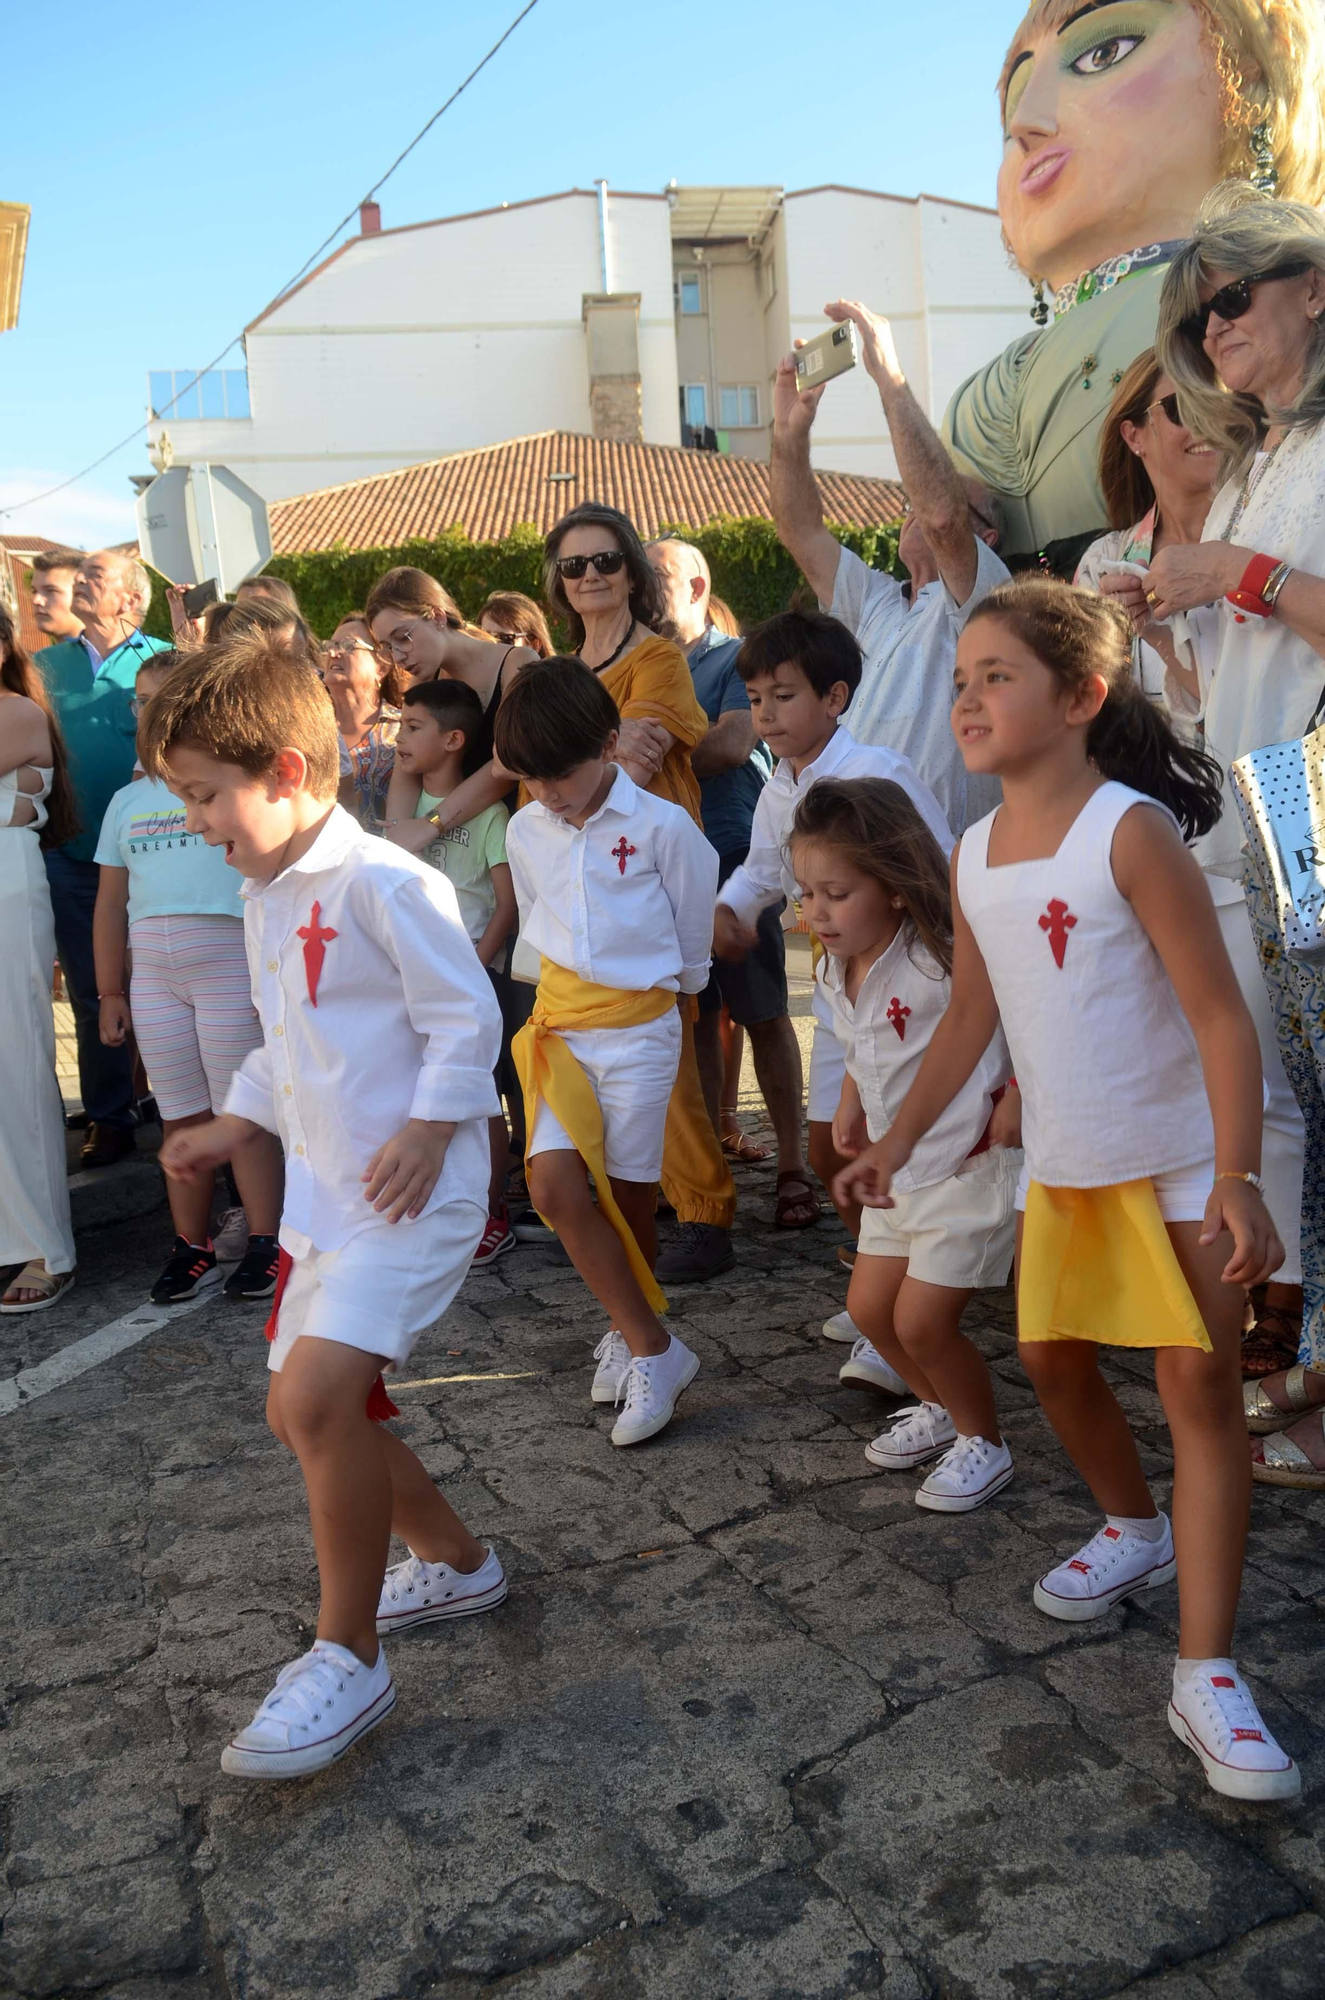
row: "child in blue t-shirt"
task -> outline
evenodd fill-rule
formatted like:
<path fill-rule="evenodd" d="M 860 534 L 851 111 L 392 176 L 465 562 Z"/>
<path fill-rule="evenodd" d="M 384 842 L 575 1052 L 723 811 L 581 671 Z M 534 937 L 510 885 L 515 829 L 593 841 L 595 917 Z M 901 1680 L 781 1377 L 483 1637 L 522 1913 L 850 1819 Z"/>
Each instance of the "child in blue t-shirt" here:
<path fill-rule="evenodd" d="M 132 1028 L 161 1113 L 163 1136 L 221 1112 L 233 1072 L 262 1038 L 252 1001 L 239 887 L 222 851 L 185 832 L 185 808 L 163 782 L 140 775 L 113 795 L 105 814 L 95 855 L 101 870 L 93 925 L 101 1041 L 121 1045 Z M 275 1290 L 283 1169 L 279 1145 L 265 1132 L 237 1150 L 231 1165 L 248 1226 L 247 1247 L 226 1283 L 227 1296 L 239 1299 L 267 1298 Z M 150 1296 L 156 1304 L 178 1303 L 222 1279 L 210 1228 L 213 1189 L 210 1175 L 193 1182 L 167 1181 L 175 1244 Z M 138 717 L 181 656 L 162 652 L 139 668 L 133 710 Z"/>

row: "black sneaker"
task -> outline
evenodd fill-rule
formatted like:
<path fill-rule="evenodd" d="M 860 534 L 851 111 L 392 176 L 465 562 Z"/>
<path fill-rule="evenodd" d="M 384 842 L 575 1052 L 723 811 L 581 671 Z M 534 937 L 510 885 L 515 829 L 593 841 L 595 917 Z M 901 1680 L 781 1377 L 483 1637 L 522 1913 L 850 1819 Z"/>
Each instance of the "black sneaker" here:
<path fill-rule="evenodd" d="M 219 1281 L 222 1275 L 213 1249 L 190 1243 L 183 1237 L 177 1235 L 172 1253 L 161 1275 L 152 1288 L 150 1298 L 153 1303 L 167 1305 L 189 1299 Z"/>
<path fill-rule="evenodd" d="M 225 1295 L 232 1300 L 261 1300 L 274 1295 L 278 1273 L 279 1249 L 276 1235 L 250 1234 L 246 1252 L 225 1283 Z"/>
<path fill-rule="evenodd" d="M 731 1268 L 736 1261 L 729 1230 L 718 1226 L 694 1222 L 685 1222 L 680 1225 L 674 1238 L 657 1260 L 656 1277 L 660 1285 L 688 1282 L 703 1282 Z"/>

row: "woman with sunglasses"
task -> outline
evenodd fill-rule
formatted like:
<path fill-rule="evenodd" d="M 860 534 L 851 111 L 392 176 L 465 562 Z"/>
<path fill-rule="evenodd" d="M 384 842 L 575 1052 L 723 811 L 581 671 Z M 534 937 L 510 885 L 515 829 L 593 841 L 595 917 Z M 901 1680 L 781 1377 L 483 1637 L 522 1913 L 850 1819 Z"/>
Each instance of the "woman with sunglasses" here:
<path fill-rule="evenodd" d="M 551 657 L 555 650 L 545 614 L 533 599 L 518 591 L 494 591 L 487 597 L 479 615 L 479 628 L 502 645 L 517 645 L 532 651 L 542 658 Z"/>
<path fill-rule="evenodd" d="M 1207 747 L 1225 769 L 1243 754 L 1304 734 L 1325 690 L 1325 218 L 1315 209 L 1234 187 L 1221 190 L 1199 213 L 1193 238 L 1173 259 L 1162 297 L 1157 349 L 1190 429 L 1217 449 L 1220 482 L 1199 544 L 1167 546 L 1152 561 L 1145 595 L 1157 620 L 1215 607 L 1197 643 Z M 1243 828 L 1227 776 L 1222 818 L 1194 847 L 1220 906 L 1221 927 L 1259 1031 L 1268 1090 L 1264 1151 L 1267 1200 L 1288 1254 L 1259 1327 L 1279 1342 L 1280 1368 L 1246 1387 L 1248 1418 L 1266 1442 L 1253 1447 L 1255 1477 L 1268 1483 L 1325 1486 L 1325 974 L 1287 956 L 1254 865 L 1246 877 L 1251 927 L 1241 908 Z M 1304 1187 L 1302 1118 L 1285 1087 L 1285 1069 L 1306 1119 L 1312 1163 Z"/>
<path fill-rule="evenodd" d="M 367 830 L 381 834 L 400 718 L 399 702 L 407 681 L 396 665 L 383 666 L 364 615 L 356 613 L 342 618 L 322 650 L 320 667 L 351 768 L 343 801 Z"/>
<path fill-rule="evenodd" d="M 702 828 L 699 787 L 691 768 L 690 753 L 708 731 L 707 717 L 695 697 L 693 679 L 684 652 L 657 631 L 665 610 L 661 587 L 635 527 L 625 515 L 605 504 L 586 502 L 562 517 L 547 535 L 544 557 L 544 596 L 569 627 L 572 650 L 598 675 L 623 717 L 615 761 L 640 788 L 682 806 Z M 708 1279 L 735 1262 L 729 1234 L 735 1210 L 735 1186 L 706 1108 L 695 1053 L 693 1020 L 684 1013 L 682 1055 L 666 1127 L 662 1185 L 681 1223 L 677 1237 L 658 1259 L 657 1274 L 660 1284 Z"/>
<path fill-rule="evenodd" d="M 1133 661 L 1146 694 L 1166 705 L 1177 726 L 1193 733 L 1200 705 L 1197 678 L 1189 650 L 1177 651 L 1167 627 L 1155 621 L 1145 597 L 1146 579 L 1122 564 L 1148 567 L 1156 553 L 1169 545 L 1199 543 L 1211 497 L 1217 462 L 1213 447 L 1189 433 L 1182 420 L 1173 386 L 1150 348 L 1144 351 L 1122 375 L 1101 431 L 1098 452 L 1099 479 L 1112 527 L 1085 550 L 1073 581 L 1112 597 L 1131 617 L 1137 636 Z"/>

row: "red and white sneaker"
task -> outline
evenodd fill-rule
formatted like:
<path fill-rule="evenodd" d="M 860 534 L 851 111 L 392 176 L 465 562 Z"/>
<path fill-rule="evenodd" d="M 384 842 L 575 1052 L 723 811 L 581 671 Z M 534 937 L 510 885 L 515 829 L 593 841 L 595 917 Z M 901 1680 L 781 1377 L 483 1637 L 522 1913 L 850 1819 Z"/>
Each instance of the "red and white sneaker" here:
<path fill-rule="evenodd" d="M 393 1710 L 396 1697 L 392 1678 L 381 1650 L 373 1667 L 366 1666 L 354 1653 L 332 1642 L 317 1639 L 310 1651 L 281 1669 L 272 1691 L 247 1727 L 239 1731 L 222 1752 L 221 1767 L 228 1775 L 269 1780 L 301 1777 L 322 1769 L 340 1757 Z"/>
<path fill-rule="evenodd" d="M 898 1410 L 885 1430 L 864 1448 L 867 1460 L 878 1468 L 888 1470 L 907 1470 L 938 1457 L 947 1451 L 957 1441 L 957 1432 L 948 1412 L 942 1406 L 922 1402 Z"/>
<path fill-rule="evenodd" d="M 474 1573 L 464 1574 L 443 1563 L 430 1563 L 414 1555 L 386 1570 L 376 1618 L 378 1635 L 396 1633 L 424 1623 L 473 1615 L 492 1609 L 504 1601 L 509 1591 L 503 1568 L 494 1551 L 489 1547 L 484 1563 Z"/>
<path fill-rule="evenodd" d="M 517 1247 L 518 1239 L 511 1225 L 507 1209 L 503 1206 L 498 1212 L 489 1216 L 484 1232 L 472 1261 L 474 1268 L 489 1265 L 503 1255 Z"/>
<path fill-rule="evenodd" d="M 1215 1661 L 1183 1677 L 1175 1670 L 1173 1693 L 1167 1716 L 1175 1735 L 1199 1758 L 1211 1789 L 1222 1795 L 1245 1801 L 1273 1801 L 1299 1796 L 1302 1782 L 1298 1767 L 1277 1743 L 1260 1716 L 1249 1689 L 1231 1662 Z"/>
<path fill-rule="evenodd" d="M 995 1446 L 983 1437 L 958 1434 L 955 1441 L 917 1490 L 915 1503 L 921 1508 L 939 1512 L 956 1513 L 974 1510 L 1002 1490 L 1014 1477 L 1013 1459 L 1005 1441 Z"/>
<path fill-rule="evenodd" d="M 1065 1622 L 1083 1622 L 1104 1615 L 1112 1606 L 1126 1598 L 1169 1583 L 1177 1572 L 1170 1522 L 1163 1515 L 1164 1532 L 1157 1542 L 1148 1541 L 1128 1530 L 1105 1525 L 1074 1556 L 1044 1575 L 1034 1587 L 1033 1600 L 1037 1609 Z"/>

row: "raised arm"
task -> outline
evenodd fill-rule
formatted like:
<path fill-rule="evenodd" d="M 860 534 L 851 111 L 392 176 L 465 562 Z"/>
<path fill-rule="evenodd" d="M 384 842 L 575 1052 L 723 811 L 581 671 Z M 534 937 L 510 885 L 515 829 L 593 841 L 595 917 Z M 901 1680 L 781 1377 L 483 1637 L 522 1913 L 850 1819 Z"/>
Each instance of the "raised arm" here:
<path fill-rule="evenodd" d="M 811 466 L 810 434 L 823 389 L 799 392 L 793 355 L 787 355 L 779 362 L 773 391 L 773 421 L 769 480 L 771 509 L 778 536 L 823 605 L 832 604 L 841 545 L 824 525 L 822 505 Z"/>
<path fill-rule="evenodd" d="M 910 389 L 899 362 L 889 322 L 856 301 L 838 300 L 824 308 L 830 320 L 852 322 L 860 333 L 863 364 L 879 391 L 902 486 L 937 564 L 944 585 L 958 605 L 967 602 L 975 586 L 977 570 L 976 542 L 967 496 L 953 461 Z"/>

